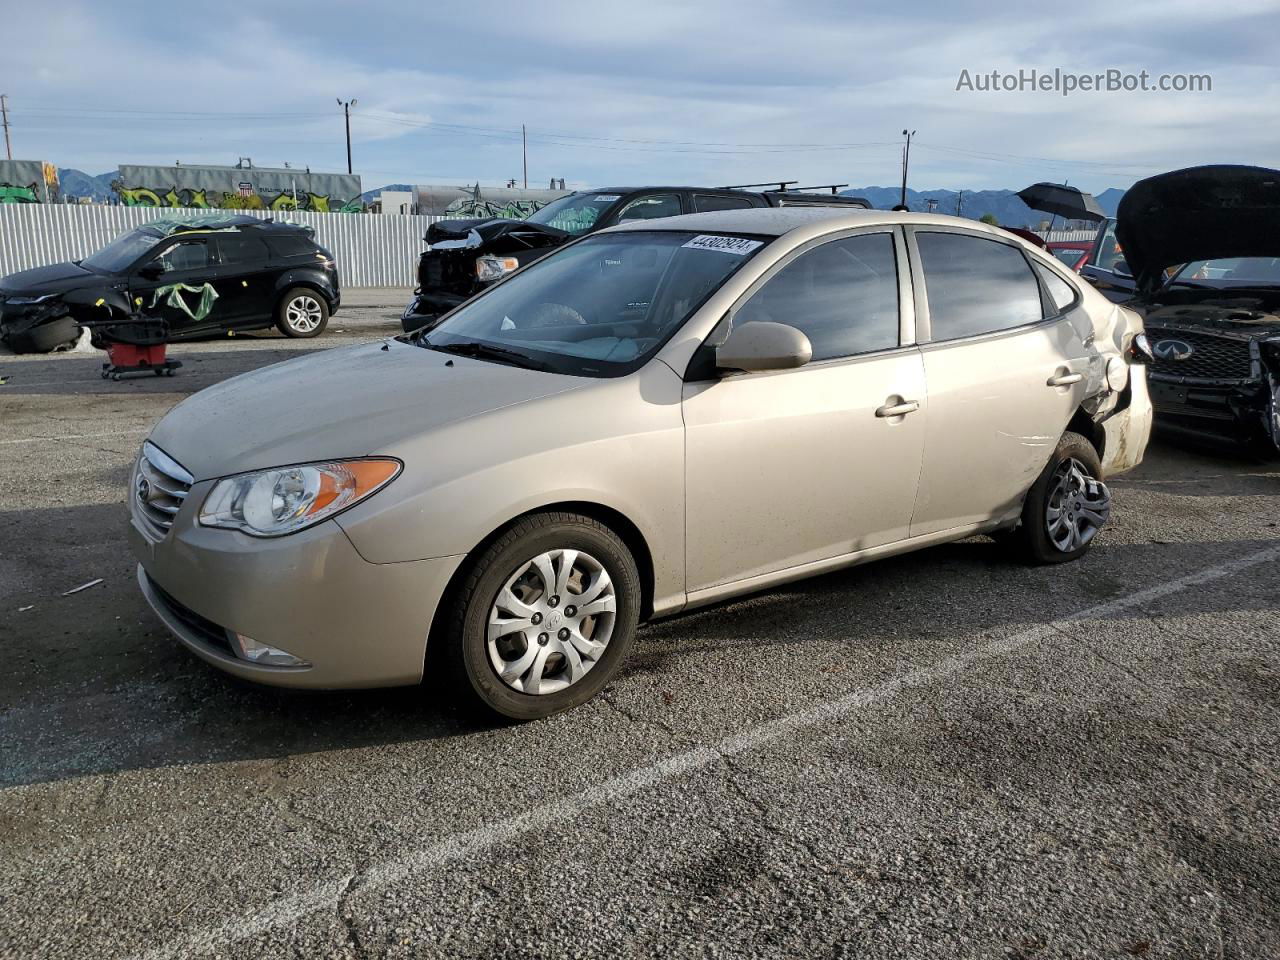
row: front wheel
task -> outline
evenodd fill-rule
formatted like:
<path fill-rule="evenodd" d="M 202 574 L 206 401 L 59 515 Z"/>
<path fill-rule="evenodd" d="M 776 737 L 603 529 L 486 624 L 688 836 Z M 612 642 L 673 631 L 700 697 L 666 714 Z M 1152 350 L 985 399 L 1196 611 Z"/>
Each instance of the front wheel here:
<path fill-rule="evenodd" d="M 297 287 L 289 290 L 281 300 L 277 314 L 277 326 L 284 335 L 293 338 L 309 338 L 317 336 L 325 329 L 329 318 L 329 308 L 323 297 L 309 288 Z"/>
<path fill-rule="evenodd" d="M 1018 527 L 1008 537 L 1009 543 L 1028 561 L 1044 564 L 1059 563 L 1076 559 L 1085 553 L 1109 518 L 1112 497 L 1102 478 L 1102 471 L 1098 453 L 1086 438 L 1071 431 L 1063 435 L 1050 461 L 1027 495 Z"/>
<path fill-rule="evenodd" d="M 640 583 L 636 564 L 628 548 L 612 530 L 590 517 L 567 513 L 544 513 L 521 519 L 476 557 L 452 602 L 446 643 L 455 683 L 487 709 L 514 720 L 535 720 L 578 706 L 599 693 L 619 669 L 634 637 L 640 610 Z"/>

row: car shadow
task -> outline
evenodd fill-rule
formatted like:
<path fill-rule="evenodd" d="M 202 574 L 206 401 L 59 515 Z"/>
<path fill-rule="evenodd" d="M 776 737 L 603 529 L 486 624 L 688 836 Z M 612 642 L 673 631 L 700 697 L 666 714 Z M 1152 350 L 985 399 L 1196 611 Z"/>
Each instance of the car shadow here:
<path fill-rule="evenodd" d="M 115 503 L 0 512 L 0 541 L 15 546 L 0 559 L 0 636 L 5 638 L 6 671 L 0 678 L 0 786 L 49 782 L 87 775 L 187 764 L 222 763 L 480 734 L 500 724 L 457 708 L 437 681 L 418 688 L 345 692 L 305 692 L 257 686 L 229 677 L 196 659 L 172 639 L 147 607 L 134 584 L 134 563 L 124 543 L 125 507 Z M 1026 567 L 986 538 L 974 538 L 788 585 L 643 627 L 616 686 L 650 683 L 652 673 L 697 672 L 699 658 L 725 649 L 751 653 L 812 643 L 836 644 L 893 658 L 906 638 L 950 640 L 1064 616 L 1154 583 L 1275 545 L 1270 539 L 1173 544 L 1100 542 L 1086 560 L 1064 567 Z M 1191 612 L 1224 613 L 1240 609 L 1240 598 L 1204 589 L 1183 599 Z M 1005 601 L 995 606 L 986 590 L 997 583 Z M 1148 571 L 1146 582 L 1132 583 L 1125 571 Z M 100 579 L 101 583 L 64 596 L 70 589 Z M 1115 617 L 1146 617 L 1134 608 Z"/>

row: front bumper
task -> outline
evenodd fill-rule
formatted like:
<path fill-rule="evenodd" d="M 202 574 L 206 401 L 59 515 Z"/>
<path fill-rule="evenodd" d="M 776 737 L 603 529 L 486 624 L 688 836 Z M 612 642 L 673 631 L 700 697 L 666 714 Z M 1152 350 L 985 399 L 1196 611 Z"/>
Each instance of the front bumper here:
<path fill-rule="evenodd" d="M 1260 381 L 1217 383 L 1165 377 L 1153 373 L 1151 380 L 1152 397 L 1161 430 L 1204 442 L 1248 446 L 1266 446 L 1280 450 L 1280 423 L 1276 410 L 1280 403 L 1280 383 L 1269 377 Z"/>
<path fill-rule="evenodd" d="M 426 293 L 417 293 L 403 312 L 401 320 L 404 333 L 411 333 L 434 321 L 466 301 L 482 288 L 478 287 L 475 291 L 462 295 L 438 291 Z"/>
<path fill-rule="evenodd" d="M 372 564 L 361 557 L 340 527 L 332 520 L 292 535 L 273 539 L 255 538 L 238 532 L 197 526 L 194 516 L 211 483 L 196 483 L 169 531 L 157 541 L 134 517 L 130 522 L 129 543 L 137 560 L 140 589 L 159 618 L 186 647 L 211 665 L 242 678 L 278 686 L 335 689 L 417 684 L 422 678 L 427 639 L 436 608 L 462 557 L 384 564 Z M 218 633 L 229 629 L 309 661 L 307 667 L 274 667 L 239 660 Z"/>

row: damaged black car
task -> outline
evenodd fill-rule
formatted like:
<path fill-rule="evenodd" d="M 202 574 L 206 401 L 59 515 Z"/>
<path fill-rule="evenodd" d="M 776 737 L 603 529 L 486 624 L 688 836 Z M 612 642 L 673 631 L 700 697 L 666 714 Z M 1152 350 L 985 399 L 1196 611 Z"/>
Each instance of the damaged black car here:
<path fill-rule="evenodd" d="M 120 296 L 136 312 L 165 322 L 171 339 L 195 339 L 236 331 L 276 327 L 289 338 L 317 337 L 340 305 L 340 284 L 332 254 L 316 243 L 312 228 L 237 214 L 209 214 L 151 221 L 125 233 L 100 250 L 81 260 L 39 267 L 0 278 L 0 340 L 16 352 L 47 352 L 77 342 L 85 314 L 67 299 L 93 304 L 97 300 L 107 316 L 107 301 Z"/>
<path fill-rule="evenodd" d="M 1249 166 L 1213 165 L 1174 171 L 1137 182 L 1124 196 L 1118 210 L 1116 232 L 1136 283 L 1137 297 L 1126 305 L 1142 312 L 1153 355 L 1149 379 L 1157 427 L 1196 439 L 1229 443 L 1271 456 L 1280 451 L 1280 171 Z"/>
<path fill-rule="evenodd" d="M 758 193 L 734 188 L 668 187 L 627 187 L 575 192 L 559 198 L 524 219 L 455 219 L 438 221 L 428 227 L 418 269 L 418 288 L 402 316 L 402 326 L 407 333 L 420 329 L 474 296 L 488 285 L 566 243 L 588 233 L 631 220 L 663 218 L 687 213 L 770 206 L 813 205 L 869 208 L 863 198 L 803 192 L 817 188 L 793 188 Z"/>

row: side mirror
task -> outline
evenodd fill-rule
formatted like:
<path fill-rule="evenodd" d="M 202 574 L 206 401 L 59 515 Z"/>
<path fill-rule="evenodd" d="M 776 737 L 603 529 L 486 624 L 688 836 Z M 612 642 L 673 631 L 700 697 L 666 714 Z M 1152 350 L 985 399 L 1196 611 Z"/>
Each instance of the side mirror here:
<path fill-rule="evenodd" d="M 719 369 L 751 372 L 793 368 L 805 365 L 812 359 L 812 346 L 807 336 L 797 328 L 776 322 L 760 321 L 745 324 L 733 330 L 723 344 L 716 348 L 716 364 Z"/>
<path fill-rule="evenodd" d="M 145 265 L 138 270 L 138 275 L 143 278 L 149 280 L 155 280 L 161 278 L 164 274 L 164 269 L 160 265 L 152 263 Z"/>

